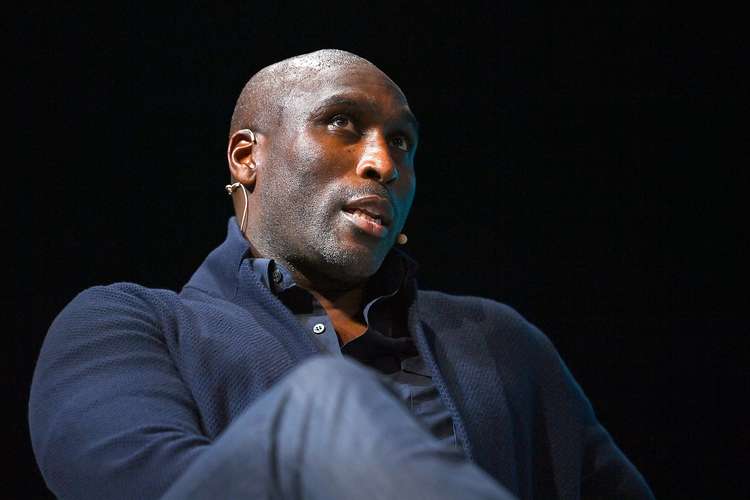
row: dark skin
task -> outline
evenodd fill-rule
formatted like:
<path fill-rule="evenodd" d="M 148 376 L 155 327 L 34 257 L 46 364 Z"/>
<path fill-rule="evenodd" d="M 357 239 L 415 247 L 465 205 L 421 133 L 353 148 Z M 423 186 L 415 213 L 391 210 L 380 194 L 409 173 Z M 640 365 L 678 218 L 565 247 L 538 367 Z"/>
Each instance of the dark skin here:
<path fill-rule="evenodd" d="M 343 345 L 363 334 L 366 328 L 362 315 L 364 291 L 368 280 L 379 268 L 405 223 L 415 192 L 414 156 L 417 144 L 416 122 L 400 89 L 381 71 L 366 61 L 324 69 L 291 90 L 285 98 L 285 105 L 276 126 L 255 133 L 256 144 L 246 129 L 236 131 L 230 138 L 227 155 L 232 178 L 242 183 L 250 193 L 246 236 L 256 257 L 273 258 L 289 269 L 298 285 L 311 292 L 326 310 Z M 369 217 L 379 217 L 375 225 L 353 216 L 353 209 L 363 207 Z M 239 221 L 245 206 L 242 194 L 235 191 L 234 200 Z"/>

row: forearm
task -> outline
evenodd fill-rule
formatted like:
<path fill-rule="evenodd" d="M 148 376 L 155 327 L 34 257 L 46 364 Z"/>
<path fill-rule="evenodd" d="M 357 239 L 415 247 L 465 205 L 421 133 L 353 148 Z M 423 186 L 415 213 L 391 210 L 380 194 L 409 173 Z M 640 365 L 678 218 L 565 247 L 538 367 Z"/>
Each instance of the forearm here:
<path fill-rule="evenodd" d="M 193 400 L 175 368 L 148 306 L 138 298 L 107 287 L 92 289 L 81 294 L 58 316 L 49 331 L 36 367 L 29 404 L 29 414 L 32 442 L 37 461 L 50 489 L 60 498 L 146 498 L 159 496 L 210 442 L 202 433 Z"/>

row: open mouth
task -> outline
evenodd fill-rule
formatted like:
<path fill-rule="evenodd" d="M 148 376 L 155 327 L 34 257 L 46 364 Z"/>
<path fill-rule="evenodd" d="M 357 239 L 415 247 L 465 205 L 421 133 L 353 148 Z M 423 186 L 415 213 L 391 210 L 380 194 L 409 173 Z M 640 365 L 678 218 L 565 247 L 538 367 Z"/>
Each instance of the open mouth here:
<path fill-rule="evenodd" d="M 343 210 L 344 212 L 352 215 L 353 217 L 362 218 L 366 221 L 378 224 L 379 225 L 384 225 L 381 217 L 366 210 L 358 208 L 349 208 L 345 207 Z"/>
<path fill-rule="evenodd" d="M 383 238 L 388 234 L 388 229 L 393 220 L 393 208 L 389 200 L 377 195 L 370 195 L 349 201 L 342 209 L 342 215 L 363 232 L 376 237 Z"/>

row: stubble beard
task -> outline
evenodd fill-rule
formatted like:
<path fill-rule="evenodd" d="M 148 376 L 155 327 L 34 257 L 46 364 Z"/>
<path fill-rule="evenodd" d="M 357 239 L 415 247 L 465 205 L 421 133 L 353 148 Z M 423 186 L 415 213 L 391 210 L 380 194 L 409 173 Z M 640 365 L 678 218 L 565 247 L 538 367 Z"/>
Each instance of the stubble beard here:
<path fill-rule="evenodd" d="M 354 247 L 345 244 L 341 237 L 341 233 L 352 230 L 343 226 L 347 223 L 342 218 L 338 202 L 345 199 L 346 193 L 344 189 L 332 189 L 325 193 L 314 193 L 304 196 L 299 195 L 300 191 L 293 189 L 287 195 L 274 197 L 265 204 L 261 221 L 263 246 L 268 249 L 265 253 L 283 261 L 293 272 L 298 271 L 312 281 L 324 281 L 334 286 L 338 284 L 344 286 L 361 283 L 375 273 L 382 262 L 382 258 L 378 258 L 376 248 L 368 249 L 361 245 Z"/>

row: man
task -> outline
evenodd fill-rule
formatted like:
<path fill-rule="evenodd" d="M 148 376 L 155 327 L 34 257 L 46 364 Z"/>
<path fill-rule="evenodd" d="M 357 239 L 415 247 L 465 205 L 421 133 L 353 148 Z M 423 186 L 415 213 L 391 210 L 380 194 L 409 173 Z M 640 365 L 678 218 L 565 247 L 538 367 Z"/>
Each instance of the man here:
<path fill-rule="evenodd" d="M 396 248 L 415 193 L 414 159 L 419 129 L 401 89 L 371 63 L 346 51 L 324 50 L 283 61 L 258 72 L 244 88 L 233 113 L 227 154 L 236 218 L 230 219 L 227 240 L 212 252 L 179 294 L 123 283 L 86 290 L 70 303 L 51 326 L 36 369 L 30 401 L 30 421 L 35 454 L 49 487 L 61 498 L 269 498 L 652 498 L 646 483 L 597 422 L 589 404 L 545 336 L 509 308 L 493 301 L 416 290 L 415 264 Z"/>

